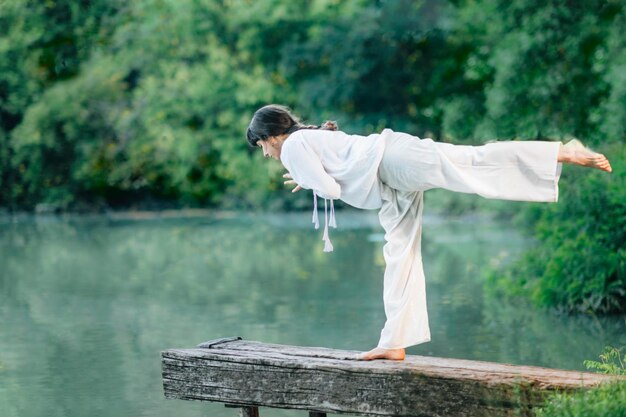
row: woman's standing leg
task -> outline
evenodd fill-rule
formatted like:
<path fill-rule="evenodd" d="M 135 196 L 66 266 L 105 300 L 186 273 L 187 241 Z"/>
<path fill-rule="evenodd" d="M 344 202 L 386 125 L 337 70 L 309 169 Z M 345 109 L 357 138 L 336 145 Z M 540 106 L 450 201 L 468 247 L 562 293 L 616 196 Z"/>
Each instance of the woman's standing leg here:
<path fill-rule="evenodd" d="M 384 285 L 383 296 L 386 319 L 378 344 L 378 348 L 391 349 L 403 348 L 430 341 L 430 334 L 427 310 L 425 281 L 421 253 L 422 211 L 423 207 L 423 191 L 409 192 L 397 191 L 383 184 L 383 205 L 379 213 L 379 220 L 385 231 L 385 244 L 383 250 L 386 266 L 384 274 Z"/>
<path fill-rule="evenodd" d="M 385 231 L 385 243 L 383 251 L 386 266 L 384 274 L 383 297 L 386 321 L 376 348 L 357 356 L 358 359 L 404 359 L 406 347 L 430 341 L 430 333 L 427 310 L 425 278 L 421 254 L 421 235 L 422 227 L 423 191 L 398 191 L 381 182 L 381 191 L 383 199 L 383 205 L 379 212 L 379 220 Z"/>

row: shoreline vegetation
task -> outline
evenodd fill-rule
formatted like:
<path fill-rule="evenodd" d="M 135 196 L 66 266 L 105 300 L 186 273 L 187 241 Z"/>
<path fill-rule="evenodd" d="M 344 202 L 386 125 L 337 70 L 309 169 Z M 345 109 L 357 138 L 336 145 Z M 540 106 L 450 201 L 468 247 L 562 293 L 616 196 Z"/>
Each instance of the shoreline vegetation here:
<path fill-rule="evenodd" d="M 589 390 L 570 394 L 564 393 L 556 393 L 552 395 L 545 406 L 538 410 L 537 417 L 626 417 L 626 379 L 601 384 L 597 387 Z M 607 346 L 599 356 L 600 361 L 586 360 L 584 365 L 589 369 L 601 373 L 619 376 L 626 376 L 626 359 L 622 352 L 626 347 L 618 348 Z"/>
<path fill-rule="evenodd" d="M 623 314 L 626 310 L 626 210 L 626 148 L 621 144 L 614 144 L 603 148 L 615 161 L 613 174 L 603 175 L 599 172 L 590 172 L 572 167 L 564 167 L 561 179 L 559 203 L 545 205 L 531 204 L 520 210 L 516 218 L 518 223 L 528 230 L 538 243 L 519 259 L 502 268 L 493 268 L 487 272 L 487 288 L 492 295 L 528 299 L 537 307 L 551 309 L 558 313 L 573 314 Z"/>

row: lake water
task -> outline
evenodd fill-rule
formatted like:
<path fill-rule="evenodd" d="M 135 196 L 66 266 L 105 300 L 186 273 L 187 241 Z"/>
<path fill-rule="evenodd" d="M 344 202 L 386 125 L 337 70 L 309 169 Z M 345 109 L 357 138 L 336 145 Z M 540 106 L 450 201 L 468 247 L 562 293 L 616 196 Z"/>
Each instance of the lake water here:
<path fill-rule="evenodd" d="M 337 216 L 338 230 L 330 229 L 335 252 L 322 253 L 321 230 L 312 230 L 309 213 L 270 214 L 202 213 L 143 216 L 132 214 L 72 217 L 6 217 L 0 221 L 0 417 L 236 416 L 237 412 L 217 404 L 164 399 L 161 384 L 160 350 L 191 347 L 210 339 L 233 336 L 265 342 L 366 351 L 375 346 L 384 321 L 382 300 L 383 232 L 377 222 L 376 212 L 340 211 Z M 484 267 L 514 259 L 531 243 L 510 225 L 479 218 L 450 219 L 425 216 L 423 251 L 432 342 L 406 349 L 407 353 L 584 370 L 583 359 L 595 359 L 605 345 L 626 345 L 626 325 L 624 318 L 560 317 L 522 305 L 515 305 L 483 294 Z M 306 412 L 262 408 L 262 416 L 304 416 Z"/>

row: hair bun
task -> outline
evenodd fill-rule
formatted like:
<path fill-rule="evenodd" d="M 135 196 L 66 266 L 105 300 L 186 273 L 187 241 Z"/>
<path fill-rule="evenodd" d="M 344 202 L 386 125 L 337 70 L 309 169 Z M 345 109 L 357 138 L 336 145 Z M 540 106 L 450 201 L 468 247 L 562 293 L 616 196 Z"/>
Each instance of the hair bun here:
<path fill-rule="evenodd" d="M 335 121 L 328 120 L 321 125 L 320 124 L 320 129 L 326 130 L 330 130 L 335 131 L 338 129 L 337 122 Z"/>

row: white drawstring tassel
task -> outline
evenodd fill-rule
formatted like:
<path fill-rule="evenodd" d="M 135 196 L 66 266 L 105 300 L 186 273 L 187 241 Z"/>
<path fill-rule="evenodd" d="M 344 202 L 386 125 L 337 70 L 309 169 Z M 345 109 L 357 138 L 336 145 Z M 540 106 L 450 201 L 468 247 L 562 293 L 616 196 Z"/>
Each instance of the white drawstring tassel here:
<path fill-rule="evenodd" d="M 324 199 L 325 211 L 324 216 L 324 220 L 325 226 L 324 228 L 323 239 L 325 243 L 324 250 L 322 251 L 327 252 L 332 252 L 334 248 L 329 238 L 328 231 L 329 221 L 328 223 L 327 203 L 327 199 Z"/>
<path fill-rule="evenodd" d="M 315 227 L 315 229 L 319 229 L 318 209 L 317 206 L 317 195 L 314 191 L 313 194 L 314 202 L 314 206 L 312 218 L 312 223 L 314 223 Z"/>
<path fill-rule="evenodd" d="M 331 211 L 330 212 L 330 220 L 329 225 L 334 228 L 337 228 L 336 220 L 335 219 L 334 204 L 334 200 L 331 199 L 330 202 Z"/>

